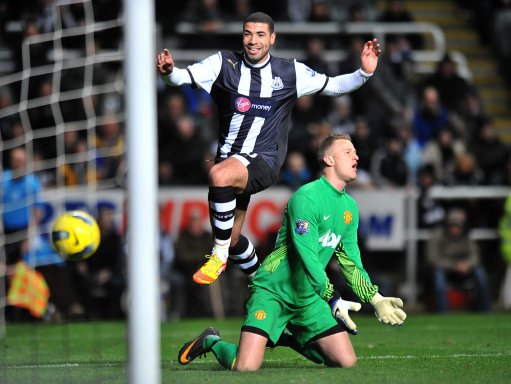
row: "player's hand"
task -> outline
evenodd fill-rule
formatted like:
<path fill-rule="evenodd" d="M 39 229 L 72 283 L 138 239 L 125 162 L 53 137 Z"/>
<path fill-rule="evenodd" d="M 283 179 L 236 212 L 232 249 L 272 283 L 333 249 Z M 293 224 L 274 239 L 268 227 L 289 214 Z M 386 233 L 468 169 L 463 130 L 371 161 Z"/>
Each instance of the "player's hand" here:
<path fill-rule="evenodd" d="M 406 313 L 401 309 L 403 306 L 403 302 L 400 298 L 390 297 L 384 297 L 377 292 L 376 294 L 370 302 L 374 306 L 375 314 L 378 320 L 383 323 L 393 325 L 401 325 L 407 317 Z"/>
<path fill-rule="evenodd" d="M 165 49 L 158 54 L 157 59 L 157 68 L 160 74 L 166 76 L 170 75 L 172 73 L 174 66 L 174 61 L 170 52 L 166 47 Z"/>
<path fill-rule="evenodd" d="M 381 52 L 380 43 L 379 45 L 376 38 L 366 42 L 363 49 L 361 56 L 361 66 L 363 71 L 368 74 L 371 74 L 375 72 L 378 62 L 378 58 Z"/>
<path fill-rule="evenodd" d="M 349 310 L 357 312 L 361 309 L 361 304 L 356 302 L 346 301 L 340 298 L 334 300 L 331 304 L 332 313 L 335 318 L 340 325 L 348 332 L 353 335 L 358 334 L 357 326 L 352 320 L 349 315 Z"/>

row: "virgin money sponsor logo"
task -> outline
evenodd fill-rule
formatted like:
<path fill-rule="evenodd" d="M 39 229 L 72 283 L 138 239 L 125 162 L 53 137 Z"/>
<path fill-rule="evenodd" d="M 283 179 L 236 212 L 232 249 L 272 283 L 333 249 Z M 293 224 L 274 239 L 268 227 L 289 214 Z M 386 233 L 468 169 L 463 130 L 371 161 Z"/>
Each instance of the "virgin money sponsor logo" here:
<path fill-rule="evenodd" d="M 251 105 L 251 104 L 250 100 L 244 97 L 238 97 L 235 101 L 235 105 L 237 110 L 240 112 L 246 112 L 250 109 Z"/>

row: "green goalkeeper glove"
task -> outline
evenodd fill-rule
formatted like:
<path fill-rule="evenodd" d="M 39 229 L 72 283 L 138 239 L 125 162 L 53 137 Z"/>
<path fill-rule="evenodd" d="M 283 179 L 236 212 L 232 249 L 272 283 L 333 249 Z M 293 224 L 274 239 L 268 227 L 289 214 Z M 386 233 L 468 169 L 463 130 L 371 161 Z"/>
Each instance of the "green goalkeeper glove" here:
<path fill-rule="evenodd" d="M 401 325 L 406 318 L 406 313 L 401 309 L 403 306 L 403 302 L 400 298 L 390 297 L 383 297 L 378 291 L 369 303 L 373 305 L 375 312 L 375 314 L 378 320 L 383 323 L 393 325 Z"/>
<path fill-rule="evenodd" d="M 352 320 L 349 315 L 349 309 L 356 312 L 361 309 L 361 304 L 356 302 L 346 301 L 341 298 L 337 298 L 330 301 L 330 305 L 332 310 L 332 314 L 340 325 L 348 332 L 353 335 L 358 334 L 357 326 Z"/>

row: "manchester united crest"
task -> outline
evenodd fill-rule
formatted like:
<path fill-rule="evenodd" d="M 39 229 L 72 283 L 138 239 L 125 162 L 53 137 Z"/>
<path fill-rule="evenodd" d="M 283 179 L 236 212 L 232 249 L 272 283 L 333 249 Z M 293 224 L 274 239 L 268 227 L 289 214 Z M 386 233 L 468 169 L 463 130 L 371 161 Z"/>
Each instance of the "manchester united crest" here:
<path fill-rule="evenodd" d="M 348 225 L 351 223 L 352 219 L 352 213 L 349 211 L 345 211 L 343 216 L 344 218 L 344 222 L 347 226 Z"/>
<path fill-rule="evenodd" d="M 266 317 L 266 313 L 262 310 L 257 310 L 255 313 L 255 318 L 258 320 L 264 320 Z"/>

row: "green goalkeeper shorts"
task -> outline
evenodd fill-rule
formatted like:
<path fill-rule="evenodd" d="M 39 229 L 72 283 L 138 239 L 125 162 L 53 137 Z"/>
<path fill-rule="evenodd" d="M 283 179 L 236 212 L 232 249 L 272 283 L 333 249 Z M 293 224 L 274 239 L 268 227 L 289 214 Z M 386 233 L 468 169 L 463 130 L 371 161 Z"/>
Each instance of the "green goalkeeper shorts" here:
<path fill-rule="evenodd" d="M 328 304 L 318 296 L 317 299 L 309 301 L 306 305 L 302 306 L 291 305 L 281 299 L 276 295 L 260 287 L 251 287 L 250 296 L 246 306 L 247 312 L 243 327 L 251 327 L 259 329 L 268 335 L 271 342 L 276 343 L 286 327 L 293 330 L 293 335 L 296 341 L 301 345 L 330 329 L 337 326 L 337 322 L 331 313 L 331 310 Z"/>

